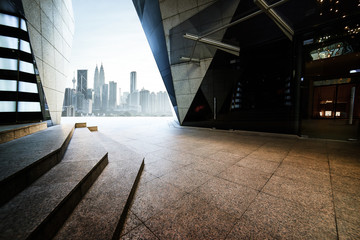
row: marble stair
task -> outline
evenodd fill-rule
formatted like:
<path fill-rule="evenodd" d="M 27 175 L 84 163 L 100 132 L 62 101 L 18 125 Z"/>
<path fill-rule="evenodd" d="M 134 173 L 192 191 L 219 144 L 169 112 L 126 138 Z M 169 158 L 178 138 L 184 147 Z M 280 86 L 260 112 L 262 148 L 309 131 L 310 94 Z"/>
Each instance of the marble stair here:
<path fill-rule="evenodd" d="M 28 136 L 5 143 L 0 144 L 0 166 L 2 183 L 1 188 L 2 193 L 7 194 L 0 207 L 0 239 L 118 239 L 144 166 L 144 159 L 121 144 L 97 131 L 97 127 L 87 127 L 85 122 L 71 126 L 56 126 Z M 17 190 L 12 192 L 12 186 L 17 186 Z M 15 181 L 10 179 L 21 179 Z"/>

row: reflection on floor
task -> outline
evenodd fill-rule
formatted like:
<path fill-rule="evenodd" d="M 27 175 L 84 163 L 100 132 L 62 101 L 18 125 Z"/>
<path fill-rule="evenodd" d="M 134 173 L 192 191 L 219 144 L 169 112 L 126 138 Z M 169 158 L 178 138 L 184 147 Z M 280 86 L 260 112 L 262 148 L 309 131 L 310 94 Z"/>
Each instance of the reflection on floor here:
<path fill-rule="evenodd" d="M 145 167 L 122 234 L 122 239 L 279 239 L 360 239 L 360 148 L 358 143 L 325 140 L 307 139 L 281 135 L 223 131 L 193 128 L 183 128 L 176 125 L 171 118 L 86 118 L 87 122 L 99 126 L 99 131 L 118 142 L 145 156 Z M 76 121 L 71 118 L 65 118 L 63 122 Z"/>

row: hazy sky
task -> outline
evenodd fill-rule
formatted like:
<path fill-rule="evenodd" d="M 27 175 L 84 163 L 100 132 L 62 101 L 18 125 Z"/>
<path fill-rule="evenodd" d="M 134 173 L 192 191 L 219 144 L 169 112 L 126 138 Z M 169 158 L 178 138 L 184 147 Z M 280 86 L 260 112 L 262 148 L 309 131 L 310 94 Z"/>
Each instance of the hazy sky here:
<path fill-rule="evenodd" d="M 131 0 L 107 0 L 103 1 L 95 0 L 72 0 L 75 20 L 75 33 L 72 48 L 72 56 L 71 60 L 72 72 L 68 79 L 67 88 L 72 86 L 71 80 L 77 69 L 88 69 L 88 88 L 93 88 L 94 78 L 94 72 L 96 64 L 100 67 L 103 62 L 105 73 L 105 82 L 113 81 L 117 82 L 122 91 L 129 91 L 130 87 L 130 71 L 137 71 L 137 87 L 139 90 L 143 87 L 151 91 L 165 90 L 162 80 L 135 9 Z"/>

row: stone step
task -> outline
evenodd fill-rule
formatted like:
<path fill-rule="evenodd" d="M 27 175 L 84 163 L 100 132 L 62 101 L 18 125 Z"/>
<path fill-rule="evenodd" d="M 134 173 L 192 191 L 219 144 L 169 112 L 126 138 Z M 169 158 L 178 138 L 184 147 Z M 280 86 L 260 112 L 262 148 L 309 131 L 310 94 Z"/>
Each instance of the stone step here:
<path fill-rule="evenodd" d="M 45 122 L 41 122 L 39 123 L 29 123 L 25 124 L 7 125 L 0 126 L 0 144 L 3 143 L 11 141 L 34 133 L 43 130 L 47 128 L 47 123 Z"/>
<path fill-rule="evenodd" d="M 49 239 L 53 237 L 91 186 L 96 180 L 108 163 L 107 151 L 99 144 L 99 141 L 87 128 L 75 129 L 74 134 L 62 161 L 24 190 L 0 208 L 0 239 Z"/>
<path fill-rule="evenodd" d="M 144 161 L 142 156 L 134 152 L 125 146 L 111 139 L 100 132 L 92 133 L 98 137 L 109 155 L 109 164 L 98 179 L 90 189 L 54 238 L 55 240 L 64 239 L 119 239 L 121 231 L 141 174 L 144 166 Z"/>
<path fill-rule="evenodd" d="M 74 125 L 57 125 L 35 133 L 6 143 L 0 144 L 0 206 L 1 206 L 12 198 L 49 170 L 59 162 L 60 162 L 65 152 L 74 130 Z"/>

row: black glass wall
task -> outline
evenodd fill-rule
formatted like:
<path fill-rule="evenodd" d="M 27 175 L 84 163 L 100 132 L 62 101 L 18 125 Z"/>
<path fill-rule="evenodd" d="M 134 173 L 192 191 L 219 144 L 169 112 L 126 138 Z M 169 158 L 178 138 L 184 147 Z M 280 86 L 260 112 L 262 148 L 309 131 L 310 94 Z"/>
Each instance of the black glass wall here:
<path fill-rule="evenodd" d="M 229 129 L 240 129 L 272 132 L 295 133 L 293 107 L 294 103 L 293 90 L 293 43 L 281 31 L 276 24 L 269 19 L 267 15 L 261 14 L 235 26 L 228 28 L 222 42 L 240 47 L 240 56 L 235 56 L 223 51 L 217 51 L 197 93 L 183 124 L 186 125 L 195 125 Z M 234 17 L 233 21 L 240 19 L 260 9 L 251 1 L 241 1 Z"/>
<path fill-rule="evenodd" d="M 360 16 L 354 4 L 353 9 L 343 9 L 343 17 L 339 18 L 336 22 L 325 24 L 303 34 L 302 39 L 302 54 L 303 58 L 302 65 L 303 72 L 301 80 L 301 84 L 302 104 L 301 108 L 302 118 L 301 134 L 303 135 L 347 140 L 350 139 L 359 139 L 360 99 Z M 324 6 L 323 10 L 329 12 Z"/>
<path fill-rule="evenodd" d="M 325 1 L 308 0 L 304 1 L 288 1 L 272 8 L 293 31 L 292 37 L 287 36 L 281 27 L 266 13 L 260 13 L 228 28 L 222 42 L 241 47 L 238 57 L 223 51 L 217 51 L 186 116 L 183 124 L 230 129 L 239 129 L 293 134 L 340 139 L 359 138 L 359 115 L 360 97 L 359 86 L 360 64 L 359 43 L 360 25 L 360 3 L 356 1 Z M 260 8 L 251 0 L 245 0 L 240 3 L 232 21 L 236 21 L 258 12 Z M 266 4 L 270 5 L 280 2 L 267 0 Z"/>
<path fill-rule="evenodd" d="M 21 3 L 13 4 L 9 7 L 3 1 L 0 11 L 0 116 L 0 123 L 13 123 L 46 120 L 50 116 L 46 110 L 46 104 L 38 72 L 31 49 L 29 35 L 27 31 L 27 25 L 23 13 Z"/>

